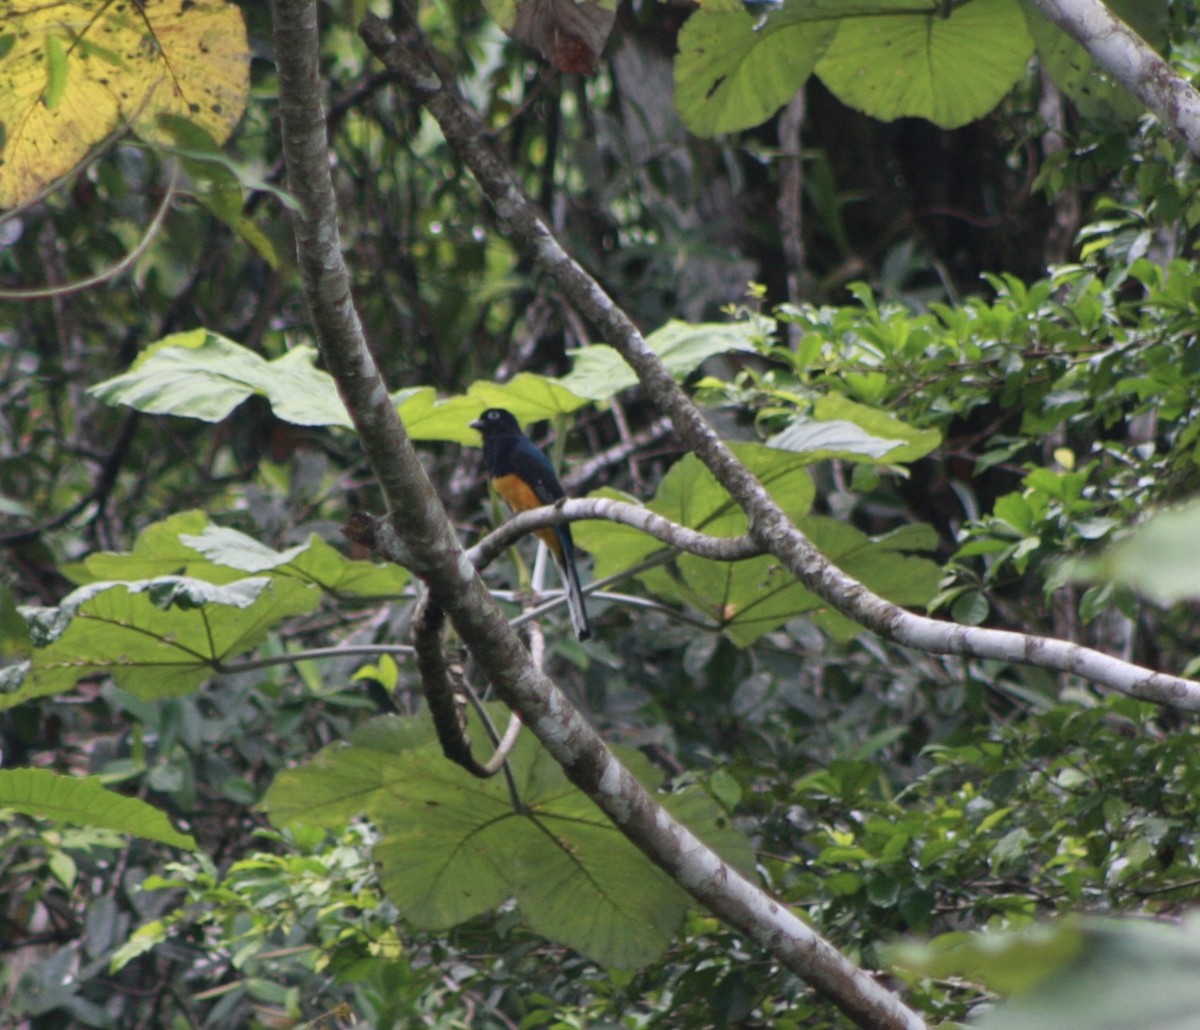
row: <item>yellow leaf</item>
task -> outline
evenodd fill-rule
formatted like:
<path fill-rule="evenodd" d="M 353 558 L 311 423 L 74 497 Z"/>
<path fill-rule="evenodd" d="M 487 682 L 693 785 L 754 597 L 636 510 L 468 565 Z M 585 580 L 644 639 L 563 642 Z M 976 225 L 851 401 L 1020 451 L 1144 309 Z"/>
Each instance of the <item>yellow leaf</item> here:
<path fill-rule="evenodd" d="M 158 125 L 159 115 L 176 114 L 205 129 L 219 146 L 227 140 L 243 114 L 249 91 L 249 52 L 244 21 L 239 9 L 221 0 L 162 0 L 156 3 L 146 2 L 146 12 L 161 10 L 162 14 L 150 20 L 161 52 L 153 94 L 134 122 L 137 133 L 144 139 L 167 142 L 173 141 Z"/>
<path fill-rule="evenodd" d="M 159 122 L 161 115 L 178 115 L 202 127 L 220 144 L 227 139 L 243 114 L 249 90 L 249 54 L 243 17 L 237 8 L 224 0 L 7 0 L 0 35 L 0 209 L 20 204 L 73 168 L 112 133 L 127 125 L 148 142 L 170 142 L 174 138 Z"/>

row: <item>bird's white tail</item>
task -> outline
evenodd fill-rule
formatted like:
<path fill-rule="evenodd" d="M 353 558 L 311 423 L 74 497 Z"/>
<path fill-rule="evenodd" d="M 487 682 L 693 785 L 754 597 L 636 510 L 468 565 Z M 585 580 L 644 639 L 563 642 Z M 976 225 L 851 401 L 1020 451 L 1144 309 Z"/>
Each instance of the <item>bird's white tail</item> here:
<path fill-rule="evenodd" d="M 569 560 L 558 566 L 566 595 L 571 622 L 580 642 L 591 637 L 591 628 L 586 609 L 584 596 L 574 563 Z"/>

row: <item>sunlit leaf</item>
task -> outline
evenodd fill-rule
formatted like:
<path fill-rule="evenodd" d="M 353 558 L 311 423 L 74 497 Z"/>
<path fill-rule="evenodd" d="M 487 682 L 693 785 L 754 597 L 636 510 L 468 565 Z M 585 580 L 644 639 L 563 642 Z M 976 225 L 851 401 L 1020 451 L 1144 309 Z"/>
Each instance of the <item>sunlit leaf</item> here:
<path fill-rule="evenodd" d="M 568 385 L 543 376 L 531 373 L 521 373 L 504 384 L 482 381 L 473 383 L 468 390 L 468 396 L 486 408 L 499 407 L 507 409 L 522 423 L 551 419 L 572 413 L 587 404 L 587 398 L 571 390 Z"/>
<path fill-rule="evenodd" d="M 408 433 L 415 440 L 437 440 L 479 446 L 479 434 L 468 425 L 487 407 L 507 408 L 522 423 L 553 419 L 572 413 L 587 404 L 587 399 L 572 392 L 551 378 L 531 373 L 521 373 L 505 384 L 479 380 L 470 386 L 466 394 L 439 400 L 435 390 L 427 387 L 404 393 L 398 410 Z"/>
<path fill-rule="evenodd" d="M 449 440 L 461 443 L 477 441 L 477 433 L 467 424 L 479 414 L 479 404 L 462 395 L 442 400 L 438 399 L 436 390 L 431 387 L 421 387 L 399 393 L 398 411 L 408 433 L 413 440 Z"/>
<path fill-rule="evenodd" d="M 267 398 L 279 419 L 301 426 L 352 425 L 329 374 L 315 367 L 316 351 L 302 345 L 271 361 L 228 339 L 201 328 L 168 336 L 145 349 L 129 371 L 93 386 L 89 392 L 108 403 L 122 403 L 148 413 L 191 417 L 210 422 L 221 421 L 252 394 Z"/>
<path fill-rule="evenodd" d="M 978 118 L 993 109 L 1023 75 L 1033 48 L 1019 0 L 976 0 L 953 7 L 949 17 L 941 17 L 935 4 L 925 13 L 902 13 L 913 9 L 913 0 L 881 0 L 879 7 L 889 10 L 877 17 L 844 18 L 815 69 L 826 86 L 846 104 L 885 121 L 907 116 L 923 117 L 944 128 L 954 128 Z"/>
<path fill-rule="evenodd" d="M 129 371 L 93 386 L 90 392 L 110 404 L 125 404 L 145 412 L 220 421 L 251 396 L 266 398 L 278 418 L 296 425 L 351 427 L 351 422 L 330 375 L 315 367 L 316 350 L 300 345 L 272 361 L 221 335 L 199 329 L 166 336 L 143 351 Z M 433 387 L 417 387 L 399 391 L 391 396 L 410 436 L 416 440 L 440 440 L 478 445 L 478 433 L 468 425 L 485 407 L 505 407 L 524 422 L 555 418 L 576 411 L 588 401 L 551 378 L 524 372 L 505 384 L 482 381 L 472 384 L 467 394 L 439 400 Z"/>
<path fill-rule="evenodd" d="M 159 121 L 163 115 L 179 116 L 200 125 L 219 143 L 227 139 L 243 114 L 249 91 L 249 52 L 243 15 L 235 5 L 219 0 L 7 0 L 3 23 L 14 43 L 0 59 L 0 209 L 21 203 L 80 163 L 95 146 L 126 124 L 145 140 L 169 143 L 170 137 Z"/>
<path fill-rule="evenodd" d="M 695 371 L 709 356 L 733 351 L 756 352 L 755 341 L 765 329 L 748 322 L 691 324 L 677 320 L 671 320 L 645 338 L 647 346 L 662 359 L 667 368 L 678 378 L 683 378 Z M 557 381 L 576 395 L 594 400 L 606 400 L 622 390 L 638 384 L 637 375 L 615 349 L 607 345 L 594 345 L 570 352 L 574 362 L 572 371 Z"/>

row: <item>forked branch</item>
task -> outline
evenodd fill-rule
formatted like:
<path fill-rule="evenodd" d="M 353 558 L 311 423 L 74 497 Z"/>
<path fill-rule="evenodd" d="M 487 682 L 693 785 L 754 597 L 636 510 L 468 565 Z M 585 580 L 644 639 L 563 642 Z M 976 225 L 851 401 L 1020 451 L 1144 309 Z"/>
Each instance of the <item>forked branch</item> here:
<path fill-rule="evenodd" d="M 1200 683 L 1136 666 L 1070 642 L 1015 632 L 964 626 L 911 613 L 883 599 L 831 563 L 788 518 L 753 475 L 737 460 L 645 341 L 637 327 L 588 272 L 565 251 L 509 167 L 489 145 L 480 118 L 454 85 L 445 82 L 424 58 L 421 46 L 399 40 L 383 20 L 368 14 L 359 30 L 370 48 L 438 121 L 443 133 L 509 227 L 515 244 L 542 270 L 553 278 L 568 301 L 596 326 L 605 341 L 618 350 L 637 375 L 645 395 L 671 419 L 679 435 L 749 516 L 749 535 L 763 550 L 777 557 L 806 587 L 847 617 L 893 641 L 928 652 L 969 656 L 1031 665 L 1079 676 L 1130 696 L 1191 711 L 1200 711 Z"/>
<path fill-rule="evenodd" d="M 301 205 L 294 218 L 300 272 L 320 349 L 351 417 L 390 510 L 386 528 L 395 534 L 395 549 L 426 585 L 504 701 L 516 709 L 573 783 L 590 796 L 628 838 L 702 905 L 759 944 L 830 999 L 860 1025 L 876 1028 L 920 1028 L 924 1020 L 816 933 L 791 910 L 738 873 L 683 826 L 675 821 L 613 756 L 602 739 L 530 657 L 470 564 L 407 436 L 368 349 L 352 299 L 348 272 L 343 259 L 321 99 L 316 0 L 275 0 L 275 51 L 280 81 L 280 121 L 290 189 Z"/>

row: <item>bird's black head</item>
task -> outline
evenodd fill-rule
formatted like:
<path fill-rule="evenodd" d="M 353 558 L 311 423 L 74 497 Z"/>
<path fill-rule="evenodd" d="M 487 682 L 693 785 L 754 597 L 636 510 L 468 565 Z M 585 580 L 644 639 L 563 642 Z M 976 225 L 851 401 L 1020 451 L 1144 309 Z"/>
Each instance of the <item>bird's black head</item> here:
<path fill-rule="evenodd" d="M 486 409 L 476 420 L 468 424 L 476 429 L 486 438 L 517 434 L 521 432 L 519 424 L 513 415 L 506 410 L 497 408 Z"/>

